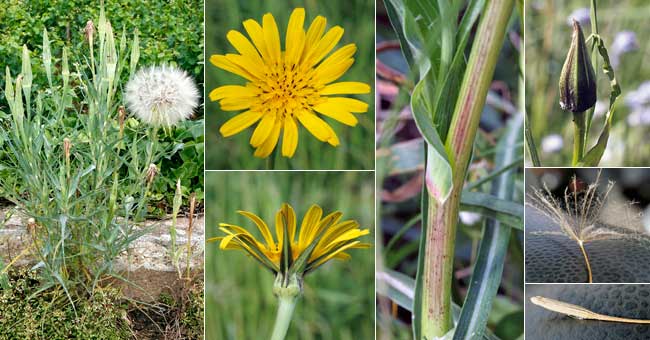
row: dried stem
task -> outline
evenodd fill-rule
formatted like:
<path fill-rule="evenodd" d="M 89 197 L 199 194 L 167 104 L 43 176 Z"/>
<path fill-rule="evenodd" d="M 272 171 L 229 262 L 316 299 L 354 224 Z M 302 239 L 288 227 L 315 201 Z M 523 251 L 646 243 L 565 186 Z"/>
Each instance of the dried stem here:
<path fill-rule="evenodd" d="M 530 299 L 532 303 L 548 310 L 573 317 L 578 319 L 589 320 L 594 320 L 625 323 L 642 324 L 650 324 L 650 320 L 635 319 L 611 316 L 597 313 L 580 306 L 549 298 L 539 296 L 535 296 Z"/>

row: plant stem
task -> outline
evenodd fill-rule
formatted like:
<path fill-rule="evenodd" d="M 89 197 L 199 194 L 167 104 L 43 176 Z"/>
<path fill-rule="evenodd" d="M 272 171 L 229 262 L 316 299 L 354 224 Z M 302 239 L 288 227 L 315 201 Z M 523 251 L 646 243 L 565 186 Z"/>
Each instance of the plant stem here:
<path fill-rule="evenodd" d="M 276 319 L 271 338 L 271 340 L 283 340 L 286 335 L 291 321 L 297 298 L 298 297 L 283 296 L 278 297 L 279 304 Z"/>
<path fill-rule="evenodd" d="M 587 119 L 585 112 L 577 112 L 573 113 L 574 133 L 574 145 L 573 154 L 572 165 L 575 166 L 581 161 L 584 156 L 585 147 L 587 130 Z"/>
<path fill-rule="evenodd" d="M 441 204 L 433 197 L 429 197 L 428 213 L 427 241 L 425 252 L 422 303 L 423 314 L 422 331 L 422 336 L 428 339 L 443 336 L 452 328 L 451 303 L 451 288 L 453 273 L 454 247 L 460 197 L 460 191 L 454 190 L 446 202 Z"/>
<path fill-rule="evenodd" d="M 445 145 L 453 172 L 453 188 L 448 198 L 442 201 L 438 198 L 430 195 L 428 199 L 426 241 L 424 254 L 422 302 L 418 311 L 422 316 L 422 325 L 421 339 L 432 339 L 444 336 L 452 328 L 451 303 L 451 285 L 453 278 L 453 269 L 454 249 L 460 199 L 468 165 L 472 152 L 479 121 L 489 87 L 503 42 L 507 25 L 514 6 L 514 0 L 494 0 L 487 3 L 482 16 L 464 75 Z"/>
<path fill-rule="evenodd" d="M 581 250 L 585 261 L 588 274 L 588 283 L 593 283 L 592 272 L 588 256 L 584 247 L 583 241 L 580 240 L 579 239 L 578 244 Z"/>

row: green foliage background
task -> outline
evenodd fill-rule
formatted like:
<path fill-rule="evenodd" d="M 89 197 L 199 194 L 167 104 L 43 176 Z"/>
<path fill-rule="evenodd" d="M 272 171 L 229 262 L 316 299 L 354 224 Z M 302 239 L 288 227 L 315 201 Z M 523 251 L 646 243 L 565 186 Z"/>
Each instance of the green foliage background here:
<path fill-rule="evenodd" d="M 531 127 L 541 160 L 542 166 L 567 166 L 571 164 L 573 133 L 572 115 L 561 110 L 559 103 L 558 83 L 561 69 L 570 45 L 571 29 L 567 21 L 573 11 L 582 8 L 589 9 L 590 1 L 586 0 L 545 1 L 541 2 L 526 1 L 526 63 L 525 67 L 526 83 L 526 109 L 531 115 Z M 599 33 L 603 39 L 611 60 L 613 53 L 612 45 L 617 33 L 623 31 L 632 31 L 636 36 L 639 47 L 637 51 L 622 55 L 619 65 L 613 69 L 623 94 L 617 99 L 608 146 L 600 166 L 647 166 L 650 162 L 650 149 L 637 147 L 644 144 L 650 134 L 650 127 L 646 125 L 629 126 L 626 116 L 632 112 L 625 104 L 625 97 L 646 81 L 650 80 L 650 44 L 647 38 L 650 33 L 650 26 L 647 22 L 647 15 L 650 11 L 650 4 L 644 0 L 597 0 Z M 602 70 L 603 60 L 598 56 L 598 66 L 595 70 L 597 74 L 598 100 L 608 106 L 610 89 L 609 80 Z M 543 137 L 558 133 L 564 141 L 562 151 L 554 153 L 542 152 L 541 147 Z M 603 127 L 603 115 L 594 117 L 589 136 L 589 147 L 594 145 Z M 582 27 L 586 39 L 592 33 L 590 24 Z"/>
<path fill-rule="evenodd" d="M 356 219 L 363 228 L 370 228 L 371 234 L 361 238 L 365 242 L 374 243 L 374 188 L 372 172 L 207 172 L 206 177 L 206 238 L 222 235 L 218 228 L 218 223 L 227 222 L 242 226 L 261 239 L 257 229 L 235 211 L 246 210 L 256 213 L 274 230 L 275 214 L 283 202 L 289 202 L 296 211 L 299 226 L 307 209 L 314 203 L 319 204 L 326 214 L 335 210 L 343 211 L 343 219 Z M 374 338 L 374 249 L 357 249 L 351 251 L 352 258 L 348 262 L 332 261 L 305 277 L 304 295 L 298 302 L 287 339 L 357 340 Z M 272 329 L 278 302 L 272 292 L 274 276 L 240 251 L 221 251 L 218 242 L 206 244 L 206 340 L 268 339 Z"/>
<path fill-rule="evenodd" d="M 21 51 L 24 43 L 31 52 L 35 89 L 46 89 L 47 81 L 42 64 L 42 29 L 47 28 L 51 46 L 54 65 L 58 68 L 63 47 L 68 45 L 72 70 L 75 63 L 82 65 L 87 63 L 83 56 L 89 54 L 87 44 L 84 40 L 84 29 L 88 20 L 96 21 L 99 16 L 100 2 L 95 0 L 68 0 L 64 1 L 34 0 L 27 1 L 5 0 L 0 7 L 0 67 L 3 73 L 7 65 L 14 76 L 21 71 Z M 195 80 L 201 90 L 203 82 L 203 0 L 140 1 L 113 0 L 104 2 L 106 14 L 113 26 L 118 42 L 123 31 L 131 39 L 136 28 L 139 32 L 140 46 L 140 67 L 158 64 L 171 64 L 187 71 Z M 155 199 L 162 202 L 150 212 L 157 215 L 171 210 L 171 202 L 174 194 L 176 179 L 181 178 L 185 198 L 192 192 L 197 192 L 197 199 L 202 200 L 204 158 L 203 117 L 203 106 L 194 112 L 196 120 L 184 122 L 171 132 L 160 132 L 160 140 L 163 148 L 171 149 L 183 143 L 183 147 L 162 162 L 161 175 L 154 185 Z M 0 90 L 0 112 L 7 111 L 4 93 Z M 4 90 L 4 75 L 0 80 L 0 88 Z M 122 79 L 123 85 L 129 79 Z M 133 119 L 130 124 L 138 124 Z"/>
<path fill-rule="evenodd" d="M 336 0 L 322 1 L 308 0 L 296 1 L 282 0 L 260 1 L 218 0 L 206 0 L 206 53 L 207 59 L 214 54 L 233 53 L 234 49 L 225 38 L 230 29 L 244 32 L 242 21 L 252 18 L 260 22 L 264 13 L 272 13 L 279 27 L 282 44 L 284 49 L 284 34 L 291 11 L 297 7 L 304 7 L 306 11 L 305 28 L 319 14 L 327 19 L 328 29 L 336 25 L 342 26 L 345 32 L 338 47 L 354 42 L 358 49 L 355 55 L 355 64 L 339 81 L 362 81 L 374 88 L 374 1 L 366 0 Z M 339 136 L 341 144 L 335 148 L 314 138 L 304 127 L 300 127 L 298 148 L 293 158 L 289 159 L 282 157 L 276 151 L 275 168 L 283 169 L 374 169 L 374 102 L 372 94 L 357 96 L 370 105 L 369 112 L 355 115 L 359 118 L 359 124 L 352 128 L 325 117 Z M 218 103 L 206 100 L 206 122 L 207 142 L 210 146 L 206 155 L 207 169 L 257 169 L 265 167 L 266 160 L 253 157 L 254 150 L 249 144 L 252 127 L 234 136 L 224 139 L 218 132 L 220 126 L 237 113 L 220 111 Z M 206 93 L 219 86 L 227 84 L 244 84 L 244 79 L 208 64 L 206 71 Z"/>

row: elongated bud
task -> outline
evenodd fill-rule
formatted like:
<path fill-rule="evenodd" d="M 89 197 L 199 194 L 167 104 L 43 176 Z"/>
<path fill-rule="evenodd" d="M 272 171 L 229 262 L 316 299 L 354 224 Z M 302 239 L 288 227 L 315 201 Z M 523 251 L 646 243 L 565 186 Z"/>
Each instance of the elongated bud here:
<path fill-rule="evenodd" d="M 596 78 L 594 70 L 589 57 L 589 54 L 581 27 L 578 21 L 574 20 L 572 40 L 568 54 L 561 72 L 559 85 L 560 97 L 560 105 L 563 110 L 574 112 L 583 112 L 594 106 L 597 100 L 596 85 Z"/>
<path fill-rule="evenodd" d="M 90 45 L 92 45 L 94 32 L 95 32 L 95 28 L 93 23 L 92 20 L 88 20 L 84 30 L 84 34 L 86 41 L 88 41 Z"/>
<path fill-rule="evenodd" d="M 70 152 L 72 144 L 69 138 L 64 138 L 63 143 L 64 155 L 67 162 L 71 161 L 70 160 Z"/>
<path fill-rule="evenodd" d="M 126 115 L 126 111 L 123 105 L 118 108 L 118 115 L 119 127 L 120 135 L 122 135 L 123 134 L 125 121 Z"/>
<path fill-rule="evenodd" d="M 153 182 L 153 181 L 158 173 L 158 170 L 155 164 L 151 163 L 146 173 L 145 180 L 147 184 L 147 185 L 151 185 Z"/>

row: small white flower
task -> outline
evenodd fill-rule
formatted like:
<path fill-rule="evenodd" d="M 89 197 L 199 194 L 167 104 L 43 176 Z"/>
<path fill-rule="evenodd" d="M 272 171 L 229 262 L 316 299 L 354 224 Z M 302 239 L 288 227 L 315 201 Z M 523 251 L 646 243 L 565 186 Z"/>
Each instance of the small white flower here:
<path fill-rule="evenodd" d="M 560 135 L 556 134 L 552 134 L 552 135 L 545 136 L 542 140 L 541 145 L 542 143 L 542 150 L 546 153 L 553 153 L 561 151 L 563 146 L 563 139 Z"/>
<path fill-rule="evenodd" d="M 172 126 L 190 117 L 194 109 L 198 106 L 199 92 L 192 78 L 184 71 L 174 67 L 162 65 L 150 67 L 139 70 L 136 74 L 126 85 L 125 98 L 128 108 L 142 121 L 155 126 Z"/>
<path fill-rule="evenodd" d="M 475 224 L 481 220 L 481 215 L 477 213 L 473 212 L 462 211 L 459 213 L 459 217 L 463 224 L 470 226 Z"/>

